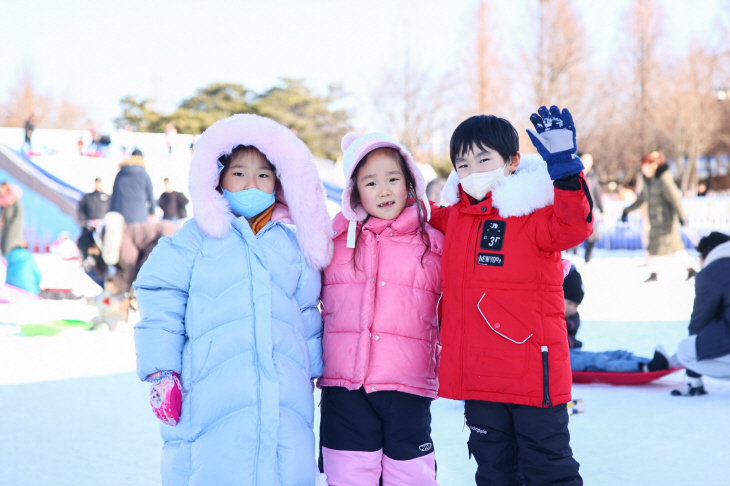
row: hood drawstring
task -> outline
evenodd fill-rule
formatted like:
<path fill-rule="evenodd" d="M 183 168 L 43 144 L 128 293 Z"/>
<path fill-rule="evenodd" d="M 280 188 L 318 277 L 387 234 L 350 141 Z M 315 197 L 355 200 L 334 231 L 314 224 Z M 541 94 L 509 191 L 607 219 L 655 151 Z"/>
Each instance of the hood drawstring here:
<path fill-rule="evenodd" d="M 347 248 L 355 249 L 356 237 L 357 221 L 351 219 L 348 226 L 347 241 Z"/>

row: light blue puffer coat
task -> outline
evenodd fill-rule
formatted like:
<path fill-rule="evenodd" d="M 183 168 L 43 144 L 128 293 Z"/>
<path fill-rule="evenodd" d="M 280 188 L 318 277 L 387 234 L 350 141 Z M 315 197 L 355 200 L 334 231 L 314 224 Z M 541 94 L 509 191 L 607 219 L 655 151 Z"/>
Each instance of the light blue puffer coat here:
<path fill-rule="evenodd" d="M 318 309 L 321 269 L 331 257 L 330 232 L 321 185 L 305 146 L 284 127 L 254 115 L 238 115 L 215 124 L 197 141 L 191 174 L 191 195 L 196 216 L 170 238 L 162 238 L 139 273 L 135 286 L 142 319 L 135 329 L 138 374 L 141 379 L 161 369 L 179 372 L 184 393 L 180 422 L 175 426 L 160 425 L 164 443 L 161 467 L 164 485 L 313 485 L 316 471 L 313 426 L 314 405 L 310 378 L 320 376 L 322 370 L 321 347 L 322 322 Z M 257 146 L 275 166 L 282 188 L 272 220 L 255 236 L 244 218 L 233 218 L 224 199 L 212 189 L 217 181 L 216 158 L 239 144 Z M 288 213 L 297 224 L 297 231 L 283 221 Z M 211 169 L 212 174 L 196 175 L 202 168 Z M 223 229 L 211 224 L 222 221 L 229 225 Z M 299 202 L 309 211 L 294 211 Z M 288 152 L 282 138 L 296 149 Z M 289 208 L 280 203 L 286 194 Z M 291 180 L 298 180 L 301 187 L 295 187 Z M 305 167 L 304 175 L 295 172 Z"/>

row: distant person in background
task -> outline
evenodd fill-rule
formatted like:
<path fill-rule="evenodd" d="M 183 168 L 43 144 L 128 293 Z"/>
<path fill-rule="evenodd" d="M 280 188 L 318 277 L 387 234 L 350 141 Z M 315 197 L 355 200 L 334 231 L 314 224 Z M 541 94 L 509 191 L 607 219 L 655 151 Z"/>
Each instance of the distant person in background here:
<path fill-rule="evenodd" d="M 708 191 L 708 187 L 707 184 L 703 183 L 699 183 L 698 185 L 697 192 L 697 196 L 699 197 L 703 197 L 707 196 Z"/>
<path fill-rule="evenodd" d="M 78 211 L 78 215 L 79 223 L 83 226 L 93 226 L 89 222 L 102 219 L 109 209 L 109 195 L 104 192 L 102 186 L 102 179 L 97 177 L 95 180 L 95 187 L 93 192 L 85 194 L 79 202 Z"/>
<path fill-rule="evenodd" d="M 31 252 L 26 249 L 21 247 L 17 247 L 10 251 L 5 257 L 7 265 L 6 283 L 15 287 L 26 291 L 35 295 L 39 295 L 40 291 L 41 273 L 35 261 Z"/>
<path fill-rule="evenodd" d="M 427 198 L 432 201 L 437 205 L 442 206 L 445 204 L 442 200 L 441 193 L 447 180 L 442 177 L 437 177 L 429 182 L 426 187 L 426 192 Z"/>
<path fill-rule="evenodd" d="M 132 284 L 136 279 L 141 267 L 157 244 L 159 239 L 165 236 L 171 236 L 179 227 L 169 221 L 153 222 L 143 222 L 127 224 L 119 213 L 110 212 L 105 215 L 103 222 L 94 232 L 94 242 L 87 252 L 98 261 L 95 271 L 103 282 L 112 273 L 121 274 L 119 292 L 126 294 L 130 292 Z M 108 267 L 115 267 L 116 272 L 110 272 Z"/>
<path fill-rule="evenodd" d="M 155 204 L 152 182 L 146 170 L 146 165 L 142 153 L 139 149 L 135 149 L 130 157 L 120 164 L 120 170 L 115 179 L 110 203 L 109 210 L 120 213 L 128 224 L 139 222 L 145 222 L 154 218 Z"/>
<path fill-rule="evenodd" d="M 172 145 L 174 137 L 178 134 L 178 131 L 172 122 L 168 123 L 167 124 L 164 132 L 168 148 L 168 153 L 171 154 L 172 152 Z"/>
<path fill-rule="evenodd" d="M 186 207 L 189 202 L 188 198 L 183 193 L 175 191 L 170 187 L 170 181 L 168 177 L 163 180 L 165 187 L 165 192 L 162 193 L 159 199 L 158 203 L 163 212 L 163 219 L 177 223 L 182 219 L 187 218 L 187 214 Z"/>
<path fill-rule="evenodd" d="M 599 225 L 596 223 L 601 220 L 604 212 L 604 208 L 602 202 L 602 189 L 599 177 L 593 167 L 594 160 L 591 154 L 582 154 L 580 157 L 584 165 L 584 173 L 586 181 L 594 203 L 593 211 L 594 217 L 593 233 L 588 238 L 585 243 L 585 252 L 584 257 L 586 264 L 591 259 L 593 249 L 597 241 L 600 240 Z"/>
<path fill-rule="evenodd" d="M 638 208 L 646 201 L 650 227 L 648 244 L 649 264 L 652 273 L 646 282 L 657 281 L 657 257 L 671 256 L 680 261 L 687 270 L 687 281 L 697 273 L 694 267 L 694 262 L 687 253 L 681 238 L 680 225 L 684 225 L 686 218 L 680 201 L 680 192 L 666 163 L 666 159 L 661 151 L 654 151 L 641 158 L 641 169 L 644 180 L 644 185 L 636 201 L 623 210 L 621 220 L 626 223 L 628 213 Z"/>
<path fill-rule="evenodd" d="M 597 174 L 592 170 L 593 164 L 593 158 L 591 154 L 585 154 L 579 153 L 577 154 L 583 163 L 584 167 L 584 176 L 594 203 L 593 210 L 594 219 L 593 232 L 584 243 L 585 247 L 584 259 L 586 263 L 591 259 L 593 249 L 596 243 L 600 238 L 599 228 L 597 223 L 600 219 L 604 211 L 602 203 L 602 189 Z M 570 250 L 575 256 L 580 245 L 573 248 Z"/>
<path fill-rule="evenodd" d="M 28 155 L 32 152 L 32 136 L 35 130 L 36 122 L 34 114 L 31 114 L 25 122 L 24 127 L 24 149 Z"/>
<path fill-rule="evenodd" d="M 130 124 L 126 124 L 123 130 L 119 131 L 115 134 L 115 142 L 119 144 L 121 152 L 123 156 L 127 156 L 130 152 L 134 150 L 134 141 L 132 136 L 133 128 Z"/>
<path fill-rule="evenodd" d="M 707 394 L 702 379 L 703 375 L 730 381 L 730 236 L 717 232 L 713 232 L 700 240 L 697 247 L 700 257 L 702 267 L 695 280 L 695 298 L 689 326 L 690 337 L 680 342 L 675 357 L 686 369 L 687 380 L 684 386 L 671 392 L 675 396 L 695 396 Z"/>
<path fill-rule="evenodd" d="M 101 178 L 95 178 L 95 191 L 85 194 L 79 202 L 78 211 L 78 220 L 82 230 L 77 243 L 84 259 L 88 256 L 88 248 L 93 242 L 93 232 L 109 209 L 109 195 L 103 192 Z"/>
<path fill-rule="evenodd" d="M 6 255 L 12 250 L 21 246 L 23 241 L 22 232 L 23 207 L 21 201 L 22 191 L 19 186 L 3 182 L 0 186 L 0 251 L 2 255 Z"/>
<path fill-rule="evenodd" d="M 100 294 L 92 298 L 87 299 L 87 303 L 96 307 L 99 314 L 92 319 L 92 329 L 102 329 L 115 330 L 119 322 L 127 322 L 128 318 L 129 302 L 121 291 L 123 283 L 121 274 L 114 274 L 106 277 L 104 281 L 104 291 Z"/>
<path fill-rule="evenodd" d="M 96 143 L 98 139 L 98 134 L 96 125 L 93 120 L 88 120 L 86 124 L 85 129 L 89 132 L 91 140 L 89 148 L 89 152 L 92 152 L 92 146 L 95 151 L 96 149 Z"/>

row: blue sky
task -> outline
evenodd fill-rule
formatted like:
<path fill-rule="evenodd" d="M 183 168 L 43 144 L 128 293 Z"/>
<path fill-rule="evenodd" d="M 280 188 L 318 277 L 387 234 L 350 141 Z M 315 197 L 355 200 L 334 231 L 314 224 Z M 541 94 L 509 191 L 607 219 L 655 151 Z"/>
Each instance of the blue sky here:
<path fill-rule="evenodd" d="M 309 85 L 321 90 L 329 83 L 342 83 L 351 96 L 345 102 L 356 113 L 356 124 L 365 129 L 377 122 L 372 106 L 372 94 L 385 69 L 396 64 L 406 53 L 438 75 L 464 63 L 470 38 L 469 22 L 478 0 L 376 0 L 360 1 L 338 0 L 235 0 L 176 1 L 121 0 L 0 0 L 3 25 L 0 31 L 0 99 L 4 99 L 23 69 L 30 68 L 40 90 L 66 96 L 85 107 L 101 126 L 111 127 L 110 120 L 120 112 L 119 99 L 128 94 L 156 98 L 162 107 L 171 107 L 182 98 L 191 95 L 195 89 L 216 81 L 241 83 L 255 90 L 266 89 L 283 76 L 306 78 Z M 708 35 L 719 12 L 719 0 L 668 0 L 661 2 L 667 11 L 667 49 L 683 50 L 691 39 Z M 629 0 L 575 0 L 585 22 L 595 54 L 593 62 L 608 62 L 620 33 L 620 17 Z M 494 0 L 494 12 L 509 53 L 523 38 L 526 0 Z"/>

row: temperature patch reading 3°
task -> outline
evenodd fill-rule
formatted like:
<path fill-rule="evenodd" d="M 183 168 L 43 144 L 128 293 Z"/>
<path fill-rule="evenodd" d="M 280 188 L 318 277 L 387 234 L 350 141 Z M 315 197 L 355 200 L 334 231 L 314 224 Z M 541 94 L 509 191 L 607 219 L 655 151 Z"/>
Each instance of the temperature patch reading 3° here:
<path fill-rule="evenodd" d="M 499 251 L 503 248 L 504 236 L 507 222 L 499 220 L 486 220 L 484 223 L 480 241 L 480 248 L 484 250 L 495 251 Z"/>

